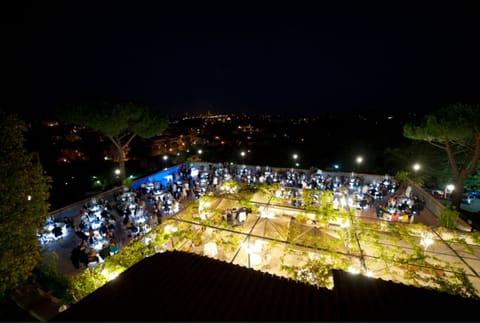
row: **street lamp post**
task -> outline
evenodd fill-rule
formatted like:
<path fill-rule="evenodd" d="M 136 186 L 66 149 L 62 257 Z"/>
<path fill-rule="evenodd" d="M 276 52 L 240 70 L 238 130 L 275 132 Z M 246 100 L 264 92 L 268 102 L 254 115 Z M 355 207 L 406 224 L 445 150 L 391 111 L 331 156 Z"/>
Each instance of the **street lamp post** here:
<path fill-rule="evenodd" d="M 363 157 L 362 156 L 358 156 L 356 159 L 357 167 L 357 172 L 361 171 L 360 170 L 360 165 L 361 165 L 363 161 Z"/>
<path fill-rule="evenodd" d="M 163 158 L 165 162 L 165 168 L 166 170 L 167 166 L 168 155 L 164 155 Z"/>
<path fill-rule="evenodd" d="M 245 164 L 245 158 L 246 154 L 245 151 L 241 151 L 240 154 L 242 158 L 242 163 Z"/>
<path fill-rule="evenodd" d="M 418 163 L 414 163 L 416 164 L 413 164 L 412 168 L 414 172 L 414 180 L 418 182 L 419 178 L 418 177 L 418 173 L 421 168 L 421 165 Z"/>
<path fill-rule="evenodd" d="M 448 184 L 447 186 L 446 184 L 445 193 L 445 199 L 448 200 L 449 194 L 451 194 L 453 192 L 454 188 L 455 188 L 453 184 Z"/>
<path fill-rule="evenodd" d="M 299 155 L 295 153 L 295 154 L 292 155 L 292 157 L 294 161 L 294 167 L 298 167 L 299 165 L 298 161 L 297 163 L 298 156 Z"/>
<path fill-rule="evenodd" d="M 114 169 L 114 176 L 115 174 L 114 178 L 115 177 L 114 181 L 116 181 L 118 183 L 120 181 L 120 177 L 121 171 L 119 168 L 115 168 L 117 169 Z"/>
<path fill-rule="evenodd" d="M 421 165 L 417 163 L 415 163 L 412 167 L 415 172 L 417 172 L 421 169 Z"/>

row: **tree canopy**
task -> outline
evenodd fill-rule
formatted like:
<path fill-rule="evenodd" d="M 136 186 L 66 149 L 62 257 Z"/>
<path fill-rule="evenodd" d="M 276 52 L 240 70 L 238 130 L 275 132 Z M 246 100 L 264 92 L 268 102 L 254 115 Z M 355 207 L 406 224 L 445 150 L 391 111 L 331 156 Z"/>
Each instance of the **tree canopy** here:
<path fill-rule="evenodd" d="M 48 213 L 49 206 L 48 202 L 51 179 L 44 175 L 41 164 L 33 160 L 31 156 L 24 148 L 25 140 L 24 134 L 27 130 L 26 124 L 15 115 L 0 111 L 0 176 L 1 180 L 0 185 L 0 297 L 4 297 L 7 293 L 20 285 L 29 278 L 34 268 L 41 259 L 41 250 L 38 239 L 37 232 L 44 226 Z"/>
<path fill-rule="evenodd" d="M 452 194 L 452 205 L 459 209 L 461 202 L 465 182 L 467 177 L 475 173 L 477 169 L 480 156 L 480 110 L 478 105 L 474 105 L 459 103 L 451 104 L 423 117 L 419 124 L 409 123 L 404 126 L 403 133 L 405 137 L 415 140 L 422 140 L 442 150 L 446 153 L 449 163 L 453 173 L 455 184 L 455 188 Z"/>
<path fill-rule="evenodd" d="M 106 101 L 107 100 L 98 100 L 90 102 L 73 104 L 57 109 L 56 115 L 62 122 L 84 126 L 96 131 L 108 138 L 116 148 L 120 169 L 120 177 L 125 180 L 125 159 L 128 147 L 133 139 L 137 136 L 145 139 L 149 139 L 162 133 L 168 127 L 168 118 L 166 114 L 161 113 L 150 107 L 130 102 L 123 103 Z"/>

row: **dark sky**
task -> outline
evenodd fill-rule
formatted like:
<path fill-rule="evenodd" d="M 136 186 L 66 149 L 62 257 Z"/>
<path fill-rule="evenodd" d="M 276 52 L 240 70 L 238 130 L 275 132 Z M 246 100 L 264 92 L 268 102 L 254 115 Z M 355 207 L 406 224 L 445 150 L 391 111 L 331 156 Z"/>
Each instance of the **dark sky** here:
<path fill-rule="evenodd" d="M 45 1 L 3 10 L 1 59 L 4 96 L 2 104 L 16 110 L 31 107 L 39 111 L 48 110 L 56 104 L 85 96 L 98 96 L 132 100 L 178 113 L 189 112 L 275 112 L 317 114 L 326 111 L 344 111 L 391 110 L 428 111 L 457 101 L 480 103 L 480 25 L 474 2 L 406 2 L 332 2 L 313 2 L 309 7 L 294 3 L 277 7 L 233 6 L 234 2 L 223 8 L 208 6 L 209 2 L 174 2 L 176 7 L 157 5 L 165 2 L 66 1 L 52 2 Z"/>

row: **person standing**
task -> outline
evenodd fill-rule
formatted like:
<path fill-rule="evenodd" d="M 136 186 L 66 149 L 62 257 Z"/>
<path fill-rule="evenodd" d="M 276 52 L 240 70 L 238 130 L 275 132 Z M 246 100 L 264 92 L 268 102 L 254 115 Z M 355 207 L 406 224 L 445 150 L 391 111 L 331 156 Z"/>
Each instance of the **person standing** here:
<path fill-rule="evenodd" d="M 80 261 L 82 256 L 82 252 L 80 246 L 81 245 L 79 245 L 74 248 L 73 249 L 71 253 L 70 259 L 72 262 L 73 266 L 77 269 L 81 268 L 80 267 Z"/>

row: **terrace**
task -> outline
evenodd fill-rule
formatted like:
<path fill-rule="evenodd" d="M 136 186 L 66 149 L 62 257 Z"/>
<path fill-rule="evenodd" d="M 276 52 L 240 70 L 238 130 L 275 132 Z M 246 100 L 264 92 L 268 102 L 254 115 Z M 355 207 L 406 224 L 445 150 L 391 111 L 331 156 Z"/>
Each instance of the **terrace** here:
<path fill-rule="evenodd" d="M 289 189 L 282 180 L 268 185 L 264 183 L 244 183 L 235 180 L 235 174 L 227 174 L 215 190 L 199 188 L 199 193 L 185 202 L 178 212 L 169 214 L 163 222 L 122 247 L 118 253 L 107 257 L 101 266 L 90 270 L 99 274 L 100 286 L 137 262 L 150 255 L 173 250 L 185 251 L 279 276 L 301 281 L 320 287 L 333 288 L 332 269 L 348 272 L 419 287 L 433 289 L 467 297 L 479 298 L 480 240 L 477 232 L 464 232 L 460 230 L 448 230 L 437 225 L 426 225 L 417 219 L 411 222 L 395 222 L 375 217 L 375 206 L 398 192 L 392 192 L 369 207 L 335 207 L 334 194 L 329 190 L 296 188 L 296 204 L 285 194 L 280 193 Z M 46 250 L 58 252 L 64 269 L 72 265 L 66 259 L 74 243 L 66 236 L 64 241 L 54 241 L 44 246 Z M 172 168 L 146 178 L 143 182 L 171 179 L 178 169 Z M 378 181 L 379 176 L 365 175 L 366 181 Z M 61 218 L 69 211 L 64 210 L 55 214 Z M 194 174 L 200 179 L 203 173 L 199 171 Z M 315 200 L 306 201 L 312 196 L 316 196 Z M 69 210 L 74 213 L 78 208 L 74 207 Z M 269 173 L 282 173 L 268 169 Z M 204 165 L 199 164 L 197 169 L 203 169 Z M 81 274 L 82 268 L 74 273 Z M 418 218 L 426 217 L 419 213 Z M 141 180 L 135 184 L 141 186 Z"/>

